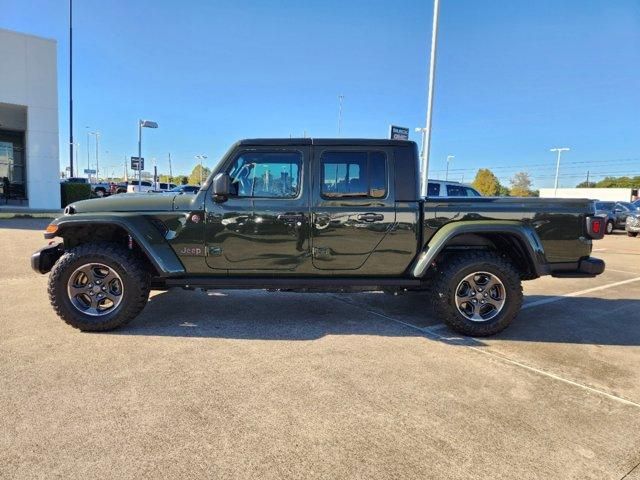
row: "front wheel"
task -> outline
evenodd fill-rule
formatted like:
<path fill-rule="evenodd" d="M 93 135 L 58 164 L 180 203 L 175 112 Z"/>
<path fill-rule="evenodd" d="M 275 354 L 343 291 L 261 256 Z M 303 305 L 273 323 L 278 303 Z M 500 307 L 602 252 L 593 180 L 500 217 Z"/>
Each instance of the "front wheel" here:
<path fill-rule="evenodd" d="M 147 303 L 150 287 L 150 276 L 139 259 L 130 251 L 120 245 L 109 243 L 90 243 L 79 246 L 68 251 L 57 261 L 50 274 L 48 290 L 51 304 L 58 315 L 68 324 L 83 331 L 106 331 L 125 325 L 138 315 Z"/>
<path fill-rule="evenodd" d="M 633 232 L 627 231 L 627 235 L 630 237 L 636 237 L 638 234 L 638 232 Z"/>
<path fill-rule="evenodd" d="M 508 260 L 492 252 L 477 252 L 448 257 L 447 263 L 442 265 L 434 281 L 435 307 L 440 318 L 452 329 L 465 335 L 474 336 L 486 336 L 495 334 L 506 328 L 518 314 L 522 303 L 522 287 L 519 273 Z"/>

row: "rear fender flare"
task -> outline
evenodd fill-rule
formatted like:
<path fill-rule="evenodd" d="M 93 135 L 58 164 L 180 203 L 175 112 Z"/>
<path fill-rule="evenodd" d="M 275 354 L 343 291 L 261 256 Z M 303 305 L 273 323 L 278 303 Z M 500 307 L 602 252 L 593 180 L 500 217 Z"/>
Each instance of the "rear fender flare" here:
<path fill-rule="evenodd" d="M 504 234 L 515 237 L 524 248 L 528 256 L 528 261 L 533 268 L 534 273 L 538 276 L 547 275 L 549 272 L 543 248 L 542 243 L 534 229 L 530 226 L 519 222 L 460 221 L 447 224 L 438 230 L 422 250 L 411 268 L 412 277 L 423 277 L 437 256 L 445 249 L 447 245 L 454 237 L 464 234 L 481 234 L 485 233 Z"/>

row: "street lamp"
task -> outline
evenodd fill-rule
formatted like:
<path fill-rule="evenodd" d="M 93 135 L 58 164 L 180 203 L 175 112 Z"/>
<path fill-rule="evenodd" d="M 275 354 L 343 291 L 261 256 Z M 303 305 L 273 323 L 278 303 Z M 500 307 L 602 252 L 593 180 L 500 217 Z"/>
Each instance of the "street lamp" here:
<path fill-rule="evenodd" d="M 456 157 L 452 155 L 448 155 L 447 157 L 446 164 L 446 170 L 445 181 L 449 180 L 448 179 L 448 174 L 450 161 Z"/>
<path fill-rule="evenodd" d="M 554 196 L 557 197 L 557 193 L 559 176 L 559 170 L 561 155 L 563 151 L 569 151 L 570 149 L 571 148 L 563 147 L 558 147 L 550 149 L 551 152 L 557 152 L 557 162 L 555 179 L 554 190 Z"/>
<path fill-rule="evenodd" d="M 138 123 L 138 182 L 139 192 L 141 189 L 141 154 L 142 128 L 152 128 L 157 129 L 159 125 L 155 122 L 147 120 L 142 120 L 140 119 Z"/>
<path fill-rule="evenodd" d="M 207 155 L 202 154 L 200 155 L 195 155 L 195 158 L 200 161 L 200 185 L 204 184 L 203 183 L 203 160 L 207 159 L 208 158 Z"/>

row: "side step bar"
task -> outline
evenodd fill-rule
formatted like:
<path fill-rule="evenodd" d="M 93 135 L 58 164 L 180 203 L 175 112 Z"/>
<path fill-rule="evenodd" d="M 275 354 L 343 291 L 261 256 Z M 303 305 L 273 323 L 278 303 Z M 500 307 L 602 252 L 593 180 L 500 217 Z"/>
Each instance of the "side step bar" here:
<path fill-rule="evenodd" d="M 345 288 L 356 287 L 361 288 L 396 287 L 400 288 L 419 287 L 422 283 L 420 279 L 408 278 L 394 278 L 330 277 L 319 278 L 307 277 L 222 277 L 205 276 L 197 277 L 167 278 L 164 282 L 167 287 L 183 287 L 229 289 L 239 288 L 256 289 L 290 289 L 313 288 Z"/>

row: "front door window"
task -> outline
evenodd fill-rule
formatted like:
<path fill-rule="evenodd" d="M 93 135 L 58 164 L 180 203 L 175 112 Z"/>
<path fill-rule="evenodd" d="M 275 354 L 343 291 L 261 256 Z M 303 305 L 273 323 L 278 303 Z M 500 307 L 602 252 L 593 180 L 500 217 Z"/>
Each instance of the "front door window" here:
<path fill-rule="evenodd" d="M 299 180 L 302 155 L 298 152 L 247 152 L 240 155 L 231 167 L 230 176 L 235 195 L 239 197 L 268 198 L 294 198 L 298 196 L 299 190 Z"/>

